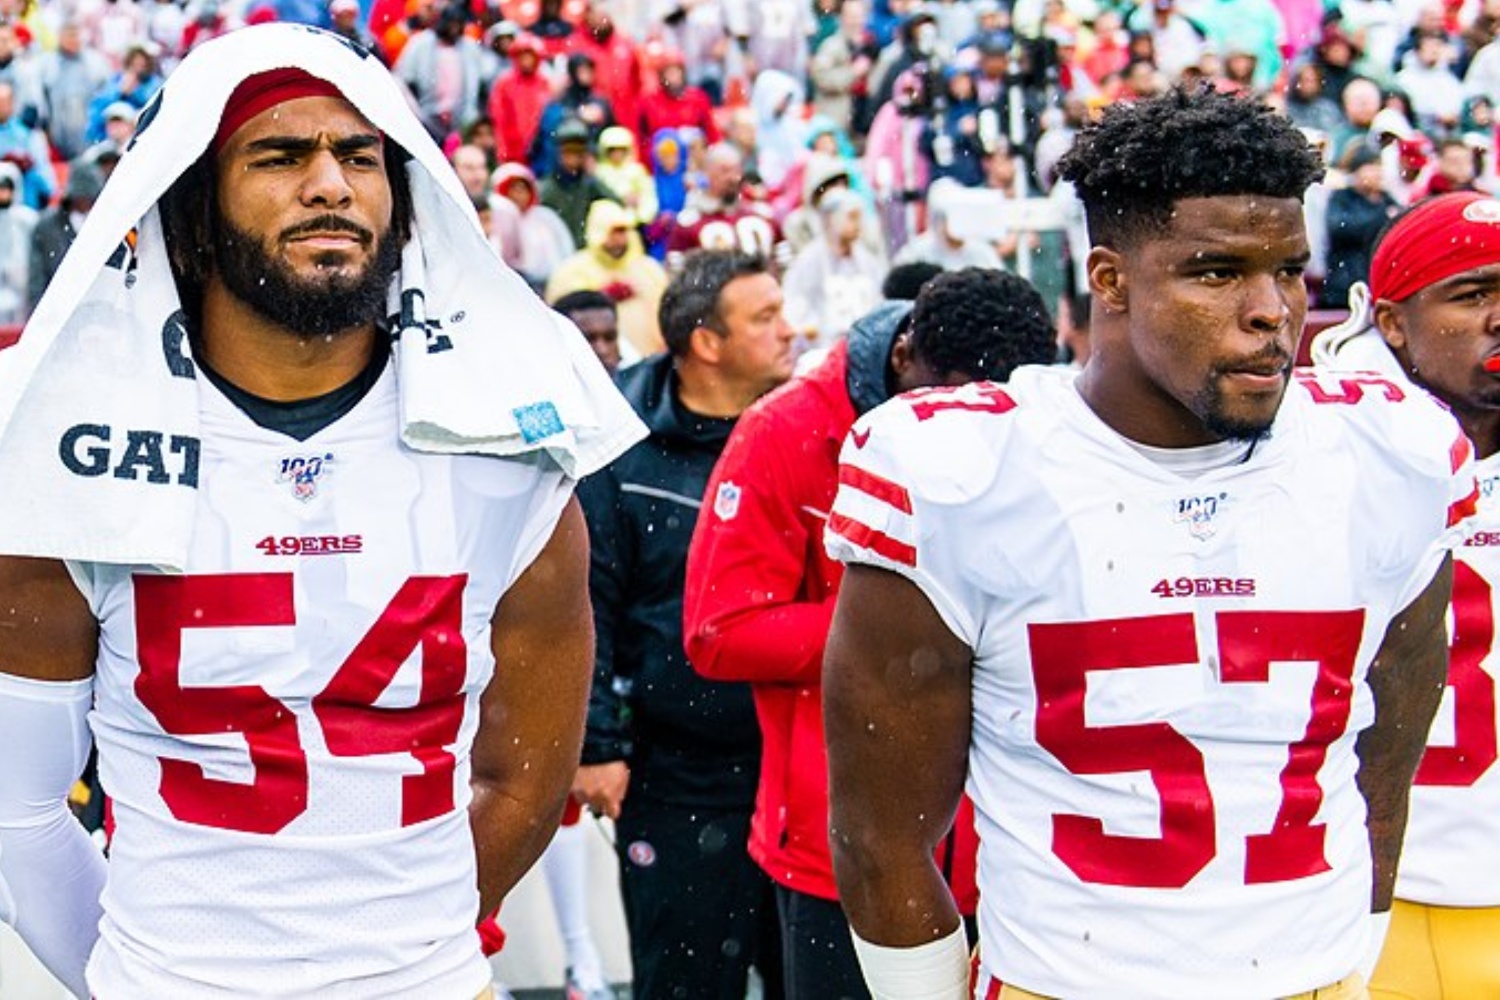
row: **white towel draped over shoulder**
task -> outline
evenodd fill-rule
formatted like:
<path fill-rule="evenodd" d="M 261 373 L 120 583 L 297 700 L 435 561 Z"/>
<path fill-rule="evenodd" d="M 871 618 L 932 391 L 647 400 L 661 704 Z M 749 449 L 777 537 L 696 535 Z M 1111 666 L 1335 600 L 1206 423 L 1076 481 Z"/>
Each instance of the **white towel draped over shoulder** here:
<path fill-rule="evenodd" d="M 182 63 L 144 113 L 136 141 L 122 158 L 17 345 L 0 353 L 0 553 L 177 568 L 185 562 L 197 482 L 198 416 L 196 376 L 155 203 L 208 146 L 228 97 L 243 79 L 265 71 L 293 65 L 334 84 L 369 121 L 412 155 L 408 168 L 414 204 L 414 230 L 390 293 L 390 314 L 398 317 L 394 353 L 401 406 L 401 439 L 415 450 L 504 456 L 541 452 L 573 478 L 595 471 L 644 436 L 644 429 L 575 328 L 544 305 L 493 251 L 459 182 L 408 106 L 404 94 L 380 62 L 326 33 L 287 23 L 238 30 L 206 44 Z"/>

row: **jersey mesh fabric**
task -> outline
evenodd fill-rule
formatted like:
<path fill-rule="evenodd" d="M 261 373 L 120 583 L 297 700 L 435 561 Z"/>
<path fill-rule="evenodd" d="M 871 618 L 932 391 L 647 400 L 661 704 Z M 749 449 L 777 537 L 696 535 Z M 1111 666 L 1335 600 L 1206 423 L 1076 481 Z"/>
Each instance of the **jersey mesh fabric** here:
<path fill-rule="evenodd" d="M 347 416 L 301 443 L 259 427 L 200 379 L 204 433 L 193 547 L 183 586 L 291 594 L 289 609 L 198 628 L 193 620 L 217 611 L 191 606 L 200 590 L 184 590 L 181 625 L 160 636 L 161 609 L 137 606 L 137 594 L 160 595 L 161 576 L 148 567 L 71 566 L 101 623 L 96 706 L 91 722 L 101 754 L 101 780 L 115 802 L 116 827 L 101 935 L 90 966 L 90 986 L 99 996 L 474 996 L 490 981 L 474 929 L 478 906 L 472 842 L 465 810 L 478 700 L 494 671 L 489 624 L 496 602 L 543 547 L 571 490 L 571 482 L 533 462 L 418 454 L 396 444 L 394 376 L 389 372 Z M 276 709 L 202 733 L 190 714 L 197 705 L 212 713 L 225 691 L 248 688 L 275 700 Z M 428 756 L 351 744 L 403 725 Z M 249 802 L 279 816 L 263 830 L 235 819 L 229 808 Z M 224 805 L 224 818 L 182 817 L 181 798 L 189 796 Z M 279 756 L 251 762 L 246 726 L 264 751 L 267 728 L 280 733 Z M 357 677 L 360 685 L 317 708 L 314 701 L 340 674 Z M 429 768 L 438 776 L 422 785 L 433 804 L 415 811 L 408 799 Z M 439 658 L 450 665 L 451 693 L 434 680 Z M 166 670 L 180 695 L 163 699 L 159 674 Z M 305 757 L 305 779 L 297 781 L 296 753 Z M 457 605 L 430 595 L 454 591 Z M 462 639 L 456 660 L 444 647 Z"/>
<path fill-rule="evenodd" d="M 1106 427 L 1082 401 L 1067 371 L 1023 368 L 1004 389 L 983 384 L 900 397 L 858 423 L 843 450 L 841 483 L 827 537 L 832 555 L 900 572 L 921 588 L 951 630 L 975 651 L 969 788 L 980 826 L 981 954 L 987 973 L 1047 996 L 1280 996 L 1338 981 L 1355 967 L 1363 951 L 1371 872 L 1353 742 L 1374 715 L 1364 674 L 1390 619 L 1419 594 L 1459 535 L 1447 525 L 1450 507 L 1473 494 L 1472 467 L 1449 456 L 1458 429 L 1450 416 L 1418 394 L 1349 391 L 1343 403 L 1316 404 L 1344 391 L 1340 384 L 1293 384 L 1271 433 L 1243 463 L 1186 480 L 1153 464 Z M 1251 842 L 1285 826 L 1301 827 L 1302 842 L 1281 836 L 1251 859 Z M 1309 730 L 1317 703 L 1321 737 L 1308 754 L 1288 752 Z M 1289 759 L 1308 772 L 1288 779 Z"/>
<path fill-rule="evenodd" d="M 1500 672 L 1495 651 L 1496 593 L 1500 580 L 1500 455 L 1491 455 L 1476 465 L 1480 486 L 1479 508 L 1465 545 L 1455 553 L 1454 603 L 1449 623 L 1454 642 L 1450 654 L 1450 679 L 1434 722 L 1428 750 L 1414 784 L 1397 888 L 1398 898 L 1447 907 L 1500 907 L 1500 767 L 1496 766 L 1500 708 L 1495 685 Z"/>

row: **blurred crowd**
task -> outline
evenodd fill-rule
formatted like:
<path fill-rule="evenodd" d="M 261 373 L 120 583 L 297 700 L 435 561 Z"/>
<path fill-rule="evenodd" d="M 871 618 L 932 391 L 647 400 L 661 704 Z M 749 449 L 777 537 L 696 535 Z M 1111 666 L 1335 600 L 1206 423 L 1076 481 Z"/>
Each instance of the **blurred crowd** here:
<path fill-rule="evenodd" d="M 807 345 L 833 342 L 878 301 L 882 278 L 895 262 L 1007 268 L 1029 278 L 1064 317 L 1083 311 L 1081 210 L 1053 169 L 1081 122 L 1104 105 L 1157 93 L 1182 80 L 1256 93 L 1292 118 L 1324 154 L 1331 171 L 1308 196 L 1315 303 L 1340 309 L 1351 281 L 1365 272 L 1372 238 L 1398 208 L 1437 191 L 1496 188 L 1494 108 L 1500 97 L 1500 0 L 457 0 L 30 0 L 0 0 L 0 324 L 23 323 L 130 138 L 135 118 L 186 51 L 240 25 L 278 19 L 317 25 L 347 36 L 390 65 L 431 133 L 448 154 L 503 256 L 551 301 L 578 290 L 601 291 L 619 304 L 626 361 L 661 350 L 656 304 L 683 252 L 701 247 L 754 251 L 775 260 L 786 291 L 788 317 Z"/>

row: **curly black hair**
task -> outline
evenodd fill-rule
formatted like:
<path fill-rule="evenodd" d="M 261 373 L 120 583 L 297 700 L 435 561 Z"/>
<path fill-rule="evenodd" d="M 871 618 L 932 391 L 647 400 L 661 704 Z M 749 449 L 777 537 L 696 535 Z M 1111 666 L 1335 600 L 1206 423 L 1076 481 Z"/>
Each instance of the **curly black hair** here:
<path fill-rule="evenodd" d="M 1135 103 L 1118 102 L 1105 110 L 1101 119 L 1083 129 L 1059 164 L 1060 177 L 1074 184 L 1085 208 L 1091 241 L 1123 250 L 1160 231 L 1169 223 L 1174 203 L 1187 198 L 1244 195 L 1301 199 L 1308 186 L 1323 177 L 1321 158 L 1290 119 L 1254 99 L 1218 92 L 1208 85 L 1198 87 L 1180 86 L 1161 96 Z"/>
<path fill-rule="evenodd" d="M 914 301 L 911 323 L 913 353 L 937 373 L 961 372 L 977 379 L 1004 381 L 1019 365 L 1052 363 L 1058 355 L 1054 323 L 1039 292 L 1025 279 L 1005 271 L 982 268 L 967 268 L 943 273 L 927 281 Z"/>

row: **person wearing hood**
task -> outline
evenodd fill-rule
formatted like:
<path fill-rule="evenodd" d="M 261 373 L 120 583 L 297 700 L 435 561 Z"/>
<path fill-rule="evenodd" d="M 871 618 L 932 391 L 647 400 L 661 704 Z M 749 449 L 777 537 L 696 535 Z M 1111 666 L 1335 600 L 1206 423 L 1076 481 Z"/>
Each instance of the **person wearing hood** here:
<path fill-rule="evenodd" d="M 975 82 L 977 59 L 967 62 L 956 59 L 944 72 L 944 99 L 928 118 L 918 139 L 919 150 L 931 165 L 930 180 L 949 178 L 967 187 L 983 186 L 987 138 L 981 131 Z M 1003 141 L 1001 136 L 993 136 L 991 142 Z"/>
<path fill-rule="evenodd" d="M 674 215 L 683 209 L 688 195 L 688 151 L 680 129 L 671 127 L 659 129 L 652 133 L 650 149 L 651 174 L 655 183 L 659 212 Z"/>
<path fill-rule="evenodd" d="M 541 40 L 529 32 L 522 32 L 511 44 L 510 55 L 514 65 L 493 81 L 488 98 L 488 114 L 497 131 L 497 150 L 501 159 L 508 162 L 526 162 L 544 111 L 553 96 L 553 85 L 542 71 L 543 46 Z"/>
<path fill-rule="evenodd" d="M 896 38 L 879 52 L 868 81 L 872 96 L 867 106 L 872 117 L 896 96 L 897 82 L 903 72 L 913 70 L 920 74 L 939 69 L 942 54 L 935 16 L 924 10 L 918 10 L 901 20 Z"/>
<path fill-rule="evenodd" d="M 555 211 L 563 219 L 576 246 L 585 246 L 588 214 L 593 203 L 601 199 L 619 203 L 619 198 L 594 175 L 588 126 L 575 119 L 567 119 L 558 128 L 555 136 L 558 150 L 555 167 L 541 180 L 540 191 L 541 202 Z"/>
<path fill-rule="evenodd" d="M 690 127 L 699 129 L 710 144 L 719 141 L 721 133 L 713 113 L 713 106 L 707 92 L 688 83 L 683 57 L 678 50 L 668 50 L 661 54 L 658 72 L 659 88 L 642 98 L 639 127 L 641 136 L 656 136 L 663 128 Z"/>
<path fill-rule="evenodd" d="M 492 219 L 492 234 L 499 241 L 503 258 L 540 292 L 554 268 L 577 249 L 566 224 L 555 211 L 541 203 L 537 181 L 528 167 L 519 163 L 507 163 L 497 167 L 491 176 L 491 186 L 494 196 L 490 200 Z"/>
<path fill-rule="evenodd" d="M 613 201 L 593 202 L 588 214 L 585 246 L 558 265 L 547 282 L 545 298 L 552 303 L 572 292 L 583 290 L 600 291 L 617 303 L 620 334 L 633 349 L 636 357 L 646 357 L 665 349 L 657 317 L 658 306 L 668 282 L 663 266 L 644 252 L 631 210 Z"/>
<path fill-rule="evenodd" d="M 950 270 L 972 267 L 1001 269 L 1003 263 L 996 249 L 983 239 L 969 238 L 954 223 L 957 185 L 949 179 L 932 186 L 928 196 L 928 229 L 906 243 L 894 257 L 895 264 L 925 259 Z"/>
<path fill-rule="evenodd" d="M 758 174 L 768 190 L 773 192 L 779 190 L 788 173 L 805 150 L 806 125 L 801 115 L 804 87 L 798 80 L 783 72 L 768 70 L 758 75 L 752 88 L 751 103 L 756 120 Z"/>
<path fill-rule="evenodd" d="M 851 189 L 856 171 L 842 158 L 822 153 L 814 153 L 799 165 L 792 175 L 798 182 L 797 199 L 788 206 L 782 222 L 782 230 L 791 252 L 795 255 L 817 240 L 822 232 L 822 222 L 818 213 L 819 205 L 824 196 L 837 189 Z M 783 201 L 789 201 L 788 192 L 783 192 Z"/>
<path fill-rule="evenodd" d="M 816 210 L 821 224 L 819 236 L 796 254 L 784 277 L 787 319 L 805 338 L 807 347 L 825 349 L 844 336 L 855 320 L 864 315 L 880 301 L 880 287 L 888 267 L 862 243 L 863 223 L 869 212 L 861 199 L 845 186 L 829 190 L 818 201 Z"/>
<path fill-rule="evenodd" d="M 43 131 L 26 125 L 17 105 L 18 90 L 16 84 L 0 77 L 0 160 L 14 164 L 22 174 L 21 200 L 28 206 L 39 211 L 46 207 L 57 188 L 57 178 L 51 162 L 48 144 Z"/>
<path fill-rule="evenodd" d="M 593 60 L 592 88 L 602 97 L 613 112 L 613 121 L 633 127 L 639 118 L 639 102 L 644 88 L 640 57 L 635 41 L 625 32 L 618 30 L 603 0 L 590 0 L 584 14 L 583 23 L 568 41 L 567 51 L 571 55 L 581 55 Z"/>
<path fill-rule="evenodd" d="M 816 161 L 834 161 L 840 164 L 847 173 L 849 184 L 872 208 L 874 204 L 874 195 L 858 165 L 858 153 L 847 132 L 826 116 L 816 113 L 806 122 L 805 149 L 789 171 L 783 183 L 781 194 L 772 202 L 778 218 L 785 220 L 797 208 L 808 204 L 809 187 L 806 175 Z M 805 239 L 795 246 L 805 245 Z"/>
<path fill-rule="evenodd" d="M 613 818 L 637 1000 L 744 1000 L 748 968 L 756 964 L 773 997 L 780 969 L 770 882 L 745 851 L 760 765 L 760 730 L 748 685 L 705 682 L 686 661 L 683 642 L 684 566 L 696 519 L 707 514 L 704 487 L 741 411 L 792 375 L 792 331 L 781 315 L 781 288 L 763 258 L 733 252 L 691 254 L 661 302 L 661 324 L 669 350 L 620 372 L 619 387 L 649 428 L 649 436 L 580 487 L 591 543 L 590 593 L 595 613 L 597 655 L 586 737 L 573 795 L 596 814 Z M 735 501 L 726 492 L 719 509 Z"/>
<path fill-rule="evenodd" d="M 1345 309 L 1350 288 L 1367 276 L 1376 240 L 1380 233 L 1400 211 L 1398 202 L 1385 187 L 1379 153 L 1367 147 L 1355 146 L 1339 165 L 1348 179 L 1347 184 L 1329 194 L 1326 215 L 1327 250 L 1326 276 L 1320 292 L 1319 304 L 1324 308 Z"/>
<path fill-rule="evenodd" d="M 661 34 L 660 44 L 682 59 L 688 85 L 703 89 L 714 105 L 722 104 L 725 89 L 726 59 L 729 43 L 725 5 L 717 0 L 653 0 L 648 7 Z"/>
<path fill-rule="evenodd" d="M 762 721 L 763 765 L 749 852 L 775 882 L 783 930 L 786 980 L 795 997 L 868 997 L 833 879 L 828 830 L 827 768 L 822 725 L 821 662 L 843 569 L 826 555 L 821 539 L 837 487 L 839 451 L 856 419 L 900 393 L 926 386 L 957 385 L 978 379 L 1004 380 L 1020 364 L 1049 364 L 1056 352 L 1052 322 L 1038 293 L 1024 279 L 1003 272 L 971 270 L 931 278 L 913 303 L 883 303 L 861 319 L 817 368 L 755 405 L 742 416 L 713 472 L 688 557 L 683 627 L 688 658 L 698 672 L 713 681 L 750 681 Z M 974 837 L 960 822 L 952 869 L 965 909 L 973 910 Z"/>
<path fill-rule="evenodd" d="M 576 120 L 588 128 L 588 140 L 591 146 L 596 145 L 604 130 L 614 126 L 619 120 L 608 98 L 596 88 L 596 64 L 593 56 L 573 52 L 566 60 L 567 83 L 562 91 L 544 109 L 528 155 L 532 167 L 541 177 L 550 174 L 557 163 L 557 130 L 563 121 Z"/>
<path fill-rule="evenodd" d="M 20 202 L 21 173 L 13 163 L 0 161 L 0 325 L 15 325 L 24 323 L 30 311 L 28 275 L 32 234 L 38 222 L 38 213 Z"/>
<path fill-rule="evenodd" d="M 600 135 L 598 146 L 599 154 L 595 172 L 597 177 L 619 197 L 634 219 L 636 226 L 642 228 L 650 225 L 658 214 L 658 202 L 654 179 L 637 157 L 635 137 L 630 130 L 621 126 L 612 126 Z"/>
<path fill-rule="evenodd" d="M 80 158 L 71 164 L 63 193 L 58 204 L 42 213 L 32 234 L 28 278 L 28 296 L 30 307 L 34 308 L 73 242 L 102 190 L 105 179 L 101 168 L 92 162 Z"/>
<path fill-rule="evenodd" d="M 18 397 L 67 391 L 98 439 L 99 474 L 134 419 L 137 458 L 109 477 L 109 495 L 75 496 L 58 532 L 0 543 L 4 654 L 0 659 L 0 912 L 74 996 L 183 997 L 255 995 L 489 997 L 494 974 L 474 930 L 539 857 L 563 811 L 581 740 L 592 656 L 586 527 L 573 489 L 644 429 L 580 346 L 486 249 L 458 183 L 386 69 L 329 34 L 299 25 L 264 24 L 232 32 L 193 51 L 165 83 L 154 117 L 113 176 L 25 336 L 51 356 L 15 383 Z M 427 389 L 464 414 L 526 400 L 538 384 L 624 432 L 574 464 L 549 459 L 540 447 L 458 453 L 406 434 L 413 390 L 402 355 L 445 355 Z M 93 738 L 116 824 L 107 863 L 65 807 Z M 512 392 L 469 345 L 465 315 L 476 333 L 534 344 L 524 391 Z M 6 408 L 3 451 L 16 462 L 22 434 L 57 455 L 51 414 Z M 100 191 L 75 164 L 65 211 Z M 57 373 L 82 366 L 96 373 L 82 382 Z M 399 295 L 405 316 L 389 322 L 388 304 Z M 1 523 L 17 523 L 10 489 Z"/>

